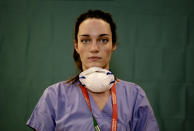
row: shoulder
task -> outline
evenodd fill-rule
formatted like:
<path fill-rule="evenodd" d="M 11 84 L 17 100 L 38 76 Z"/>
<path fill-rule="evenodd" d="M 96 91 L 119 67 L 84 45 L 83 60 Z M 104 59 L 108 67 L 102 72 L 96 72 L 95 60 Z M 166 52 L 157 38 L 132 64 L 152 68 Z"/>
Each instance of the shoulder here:
<path fill-rule="evenodd" d="M 55 83 L 49 86 L 44 90 L 47 90 L 49 92 L 57 92 L 63 90 L 70 90 L 70 89 L 78 86 L 79 84 L 79 82 L 77 82 L 73 84 L 71 82 L 67 83 L 67 81 L 62 81 Z"/>
<path fill-rule="evenodd" d="M 69 83 L 68 83 L 65 81 L 61 81 L 56 83 L 55 83 L 47 87 L 44 91 L 43 96 L 46 96 L 50 98 L 54 98 L 60 96 L 65 96 L 71 92 L 75 92 L 76 88 L 77 90 L 76 86 L 77 88 L 79 84 L 79 82 L 73 83 L 75 84 Z"/>
<path fill-rule="evenodd" d="M 119 79 L 119 82 L 117 84 L 118 90 L 122 90 L 126 92 L 124 93 L 129 93 L 135 95 L 139 95 L 143 97 L 146 96 L 145 92 L 138 84 L 131 82 L 130 82 L 123 80 Z"/>
<path fill-rule="evenodd" d="M 134 105 L 134 111 L 138 111 L 139 109 L 148 110 L 152 111 L 152 109 L 146 94 L 144 90 L 138 85 L 132 82 L 122 81 L 124 80 L 119 80 L 118 85 L 118 90 L 120 93 L 119 95 L 123 96 L 121 97 L 125 96 L 126 100 L 127 98 L 129 102 L 132 102 L 128 105 Z"/>
<path fill-rule="evenodd" d="M 57 106 L 59 104 L 65 104 L 63 103 L 69 101 L 69 99 L 73 98 L 71 97 L 77 95 L 79 92 L 79 88 L 76 88 L 78 83 L 70 84 L 72 83 L 66 83 L 66 81 L 60 81 L 62 82 L 58 82 L 47 87 L 44 91 L 38 102 L 38 106 L 37 104 L 38 108 L 39 106 L 44 108 L 45 105 L 49 105 L 49 106 L 53 111 Z"/>
<path fill-rule="evenodd" d="M 55 90 L 63 88 L 67 88 L 72 86 L 75 85 L 71 83 L 67 83 L 67 81 L 61 81 L 56 83 L 55 83 L 51 85 L 46 88 L 48 90 Z"/>

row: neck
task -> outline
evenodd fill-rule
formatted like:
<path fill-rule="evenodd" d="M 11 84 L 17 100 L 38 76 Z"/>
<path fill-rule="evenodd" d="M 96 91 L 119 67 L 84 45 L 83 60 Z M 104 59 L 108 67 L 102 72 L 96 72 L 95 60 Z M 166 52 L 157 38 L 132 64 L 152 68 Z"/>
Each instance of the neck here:
<path fill-rule="evenodd" d="M 104 107 L 107 102 L 110 95 L 110 90 L 106 90 L 108 91 L 98 93 L 94 92 L 88 91 L 89 93 L 92 97 L 98 107 L 100 111 L 102 111 Z"/>
<path fill-rule="evenodd" d="M 101 97 L 109 96 L 110 94 L 110 90 L 108 90 L 104 92 L 93 92 L 88 90 L 88 91 L 92 96 Z"/>
<path fill-rule="evenodd" d="M 99 65 L 99 67 L 103 69 L 109 70 L 109 64 L 103 67 L 100 67 Z M 87 70 L 88 69 L 92 67 L 86 67 L 82 65 L 83 69 L 83 71 Z"/>

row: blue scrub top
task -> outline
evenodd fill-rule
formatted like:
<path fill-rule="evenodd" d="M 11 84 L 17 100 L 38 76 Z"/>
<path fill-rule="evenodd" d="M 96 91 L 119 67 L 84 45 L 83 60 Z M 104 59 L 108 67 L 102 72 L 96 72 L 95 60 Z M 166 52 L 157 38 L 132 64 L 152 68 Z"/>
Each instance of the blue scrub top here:
<path fill-rule="evenodd" d="M 86 103 L 81 90 L 79 86 L 80 82 L 79 81 L 74 84 L 62 82 L 57 83 L 45 89 L 45 90 L 29 119 L 26 124 L 30 127 L 39 131 L 94 131 L 93 120 L 87 104 Z M 120 80 L 118 81 L 116 86 L 117 104 L 118 116 L 117 131 L 159 131 L 158 125 L 151 107 L 144 91 L 137 85 L 133 83 Z M 99 110 L 96 104 L 90 94 L 89 95 L 93 114 L 97 121 L 101 131 L 111 131 L 112 111 L 112 97 L 110 96 L 107 102 L 102 111 Z"/>

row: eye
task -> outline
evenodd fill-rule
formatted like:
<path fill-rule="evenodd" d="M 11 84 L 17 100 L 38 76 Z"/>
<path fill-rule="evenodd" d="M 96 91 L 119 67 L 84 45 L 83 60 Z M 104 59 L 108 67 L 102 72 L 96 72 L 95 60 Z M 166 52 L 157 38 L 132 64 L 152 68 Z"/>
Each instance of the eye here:
<path fill-rule="evenodd" d="M 98 40 L 100 41 L 98 42 L 106 44 L 109 40 L 107 38 L 103 38 Z"/>
<path fill-rule="evenodd" d="M 82 38 L 81 43 L 85 44 L 90 42 L 90 39 L 83 39 Z"/>

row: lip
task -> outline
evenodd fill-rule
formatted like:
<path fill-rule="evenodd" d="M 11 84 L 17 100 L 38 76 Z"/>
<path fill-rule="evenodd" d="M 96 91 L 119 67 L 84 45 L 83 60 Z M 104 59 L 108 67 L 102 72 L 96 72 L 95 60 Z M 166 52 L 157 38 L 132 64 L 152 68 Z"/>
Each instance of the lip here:
<path fill-rule="evenodd" d="M 96 56 L 95 56 L 88 57 L 89 60 L 96 61 L 102 58 L 97 56 Z"/>

